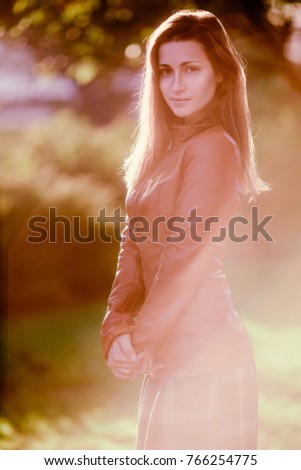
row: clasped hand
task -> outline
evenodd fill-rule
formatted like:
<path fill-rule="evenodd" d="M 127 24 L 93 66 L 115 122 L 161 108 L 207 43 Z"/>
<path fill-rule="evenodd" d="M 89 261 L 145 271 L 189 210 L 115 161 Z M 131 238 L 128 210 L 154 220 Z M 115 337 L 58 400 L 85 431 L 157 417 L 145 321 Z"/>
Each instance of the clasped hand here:
<path fill-rule="evenodd" d="M 142 351 L 137 354 L 132 345 L 131 340 L 131 336 L 129 333 L 125 333 L 116 337 L 113 342 L 109 350 L 107 363 L 116 377 L 122 379 L 134 379 L 141 373 L 148 373 L 162 367 L 161 363 L 154 366 L 151 354 L 147 351 Z"/>

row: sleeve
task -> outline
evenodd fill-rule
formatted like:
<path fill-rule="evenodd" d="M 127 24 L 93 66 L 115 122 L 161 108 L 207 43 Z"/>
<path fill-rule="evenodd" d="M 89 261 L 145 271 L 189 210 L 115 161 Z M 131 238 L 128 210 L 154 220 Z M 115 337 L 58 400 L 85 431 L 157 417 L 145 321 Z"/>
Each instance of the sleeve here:
<path fill-rule="evenodd" d="M 233 145 L 222 133 L 211 132 L 191 141 L 185 149 L 181 187 L 176 199 L 175 208 L 175 217 L 181 216 L 184 221 L 181 225 L 185 231 L 185 236 L 183 240 L 177 242 L 165 241 L 158 269 L 153 284 L 143 305 L 136 318 L 132 333 L 132 344 L 136 351 L 154 349 L 164 338 L 177 319 L 183 312 L 186 305 L 201 282 L 206 269 L 206 262 L 210 254 L 212 242 L 213 232 L 219 233 L 219 229 L 226 221 L 230 201 L 235 200 L 238 172 L 236 157 Z M 218 223 L 214 223 L 214 231 L 205 230 L 206 224 L 202 223 L 197 235 L 203 237 L 201 242 L 191 238 L 190 224 L 188 218 L 195 207 L 197 216 L 201 216 L 203 221 L 212 216 L 218 216 Z"/>
<path fill-rule="evenodd" d="M 115 276 L 107 303 L 107 310 L 101 326 L 100 335 L 103 346 L 104 357 L 107 359 L 108 352 L 112 342 L 117 336 L 127 332 L 131 333 L 133 328 L 135 314 L 141 305 L 144 299 L 144 286 L 141 267 L 140 256 L 136 243 L 132 241 L 129 235 L 129 224 L 128 217 L 126 217 L 126 224 L 121 233 L 121 239 Z"/>

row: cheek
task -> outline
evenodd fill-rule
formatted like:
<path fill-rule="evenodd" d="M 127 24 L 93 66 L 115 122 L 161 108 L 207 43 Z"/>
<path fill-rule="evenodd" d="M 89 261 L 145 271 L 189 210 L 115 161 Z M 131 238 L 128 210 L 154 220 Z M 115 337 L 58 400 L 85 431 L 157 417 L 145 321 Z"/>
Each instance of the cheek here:
<path fill-rule="evenodd" d="M 166 83 L 165 85 L 164 80 L 160 79 L 159 82 L 159 88 L 162 94 L 163 94 L 166 87 Z"/>
<path fill-rule="evenodd" d="M 168 88 L 167 81 L 165 80 L 163 80 L 159 82 L 159 88 L 163 97 L 166 98 L 167 96 L 167 92 Z"/>
<path fill-rule="evenodd" d="M 213 93 L 214 94 L 216 89 L 217 83 L 216 75 L 215 74 L 213 70 L 209 77 L 210 86 L 211 90 Z"/>
<path fill-rule="evenodd" d="M 216 85 L 215 81 L 212 80 L 210 83 L 209 87 L 209 91 L 210 97 L 213 97 L 215 94 L 216 89 Z"/>
<path fill-rule="evenodd" d="M 210 98 L 215 94 L 216 86 L 216 82 L 215 75 L 209 74 L 205 75 L 207 76 L 203 76 L 201 80 L 200 79 L 197 85 L 198 93 L 198 94 L 200 98 L 201 99 L 205 97 L 210 97 Z"/>

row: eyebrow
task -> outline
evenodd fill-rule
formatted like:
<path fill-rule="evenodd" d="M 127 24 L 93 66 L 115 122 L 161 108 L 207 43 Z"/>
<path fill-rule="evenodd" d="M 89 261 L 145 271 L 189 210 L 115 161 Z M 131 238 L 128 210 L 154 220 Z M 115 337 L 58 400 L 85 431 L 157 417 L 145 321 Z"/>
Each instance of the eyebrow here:
<path fill-rule="evenodd" d="M 201 63 L 201 61 L 196 60 L 192 60 L 190 61 L 186 61 L 181 63 L 180 65 L 183 66 L 181 65 L 186 65 L 192 63 Z M 171 67 L 171 65 L 169 64 L 158 64 L 159 67 Z"/>

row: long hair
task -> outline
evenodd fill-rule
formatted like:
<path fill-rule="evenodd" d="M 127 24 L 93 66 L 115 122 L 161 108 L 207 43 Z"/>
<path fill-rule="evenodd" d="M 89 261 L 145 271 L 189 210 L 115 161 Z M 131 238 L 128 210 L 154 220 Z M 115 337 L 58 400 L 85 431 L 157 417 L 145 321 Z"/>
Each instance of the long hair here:
<path fill-rule="evenodd" d="M 223 77 L 217 85 L 214 97 L 205 108 L 204 127 L 219 124 L 228 132 L 237 143 L 240 151 L 240 166 L 239 170 L 241 187 L 244 194 L 250 194 L 250 201 L 260 192 L 270 190 L 270 185 L 266 183 L 259 177 L 256 166 L 255 149 L 252 133 L 252 128 L 246 88 L 245 62 L 233 45 L 224 27 L 218 18 L 210 12 L 202 10 L 194 11 L 182 10 L 173 14 L 166 20 L 152 33 L 147 42 L 143 81 L 140 89 L 138 107 L 139 117 L 135 140 L 129 155 L 121 167 L 124 173 L 124 181 L 128 190 L 136 186 L 151 170 L 167 149 L 170 141 L 170 122 L 176 123 L 177 119 L 166 104 L 162 96 L 159 86 L 158 55 L 159 47 L 164 43 L 175 40 L 194 40 L 202 45 L 216 73 Z"/>

